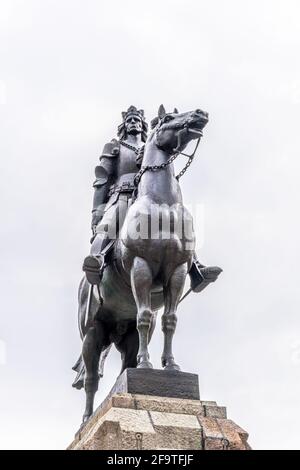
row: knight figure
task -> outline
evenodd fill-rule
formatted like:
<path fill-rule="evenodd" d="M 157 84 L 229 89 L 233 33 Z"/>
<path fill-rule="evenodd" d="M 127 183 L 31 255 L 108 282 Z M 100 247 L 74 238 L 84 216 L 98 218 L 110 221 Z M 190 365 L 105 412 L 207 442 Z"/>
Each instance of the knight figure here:
<path fill-rule="evenodd" d="M 142 164 L 144 143 L 146 142 L 148 126 L 145 119 L 143 110 L 139 110 L 134 106 L 130 106 L 127 111 L 122 113 L 123 122 L 118 127 L 117 138 L 106 144 L 100 157 L 100 163 L 95 170 L 94 194 L 92 214 L 92 235 L 90 255 L 85 258 L 83 265 L 83 270 L 89 283 L 93 285 L 100 285 L 104 268 L 109 261 L 109 255 L 124 221 L 128 208 L 133 200 L 135 188 L 134 179 Z M 199 262 L 194 254 L 192 266 L 189 272 L 192 292 L 200 292 L 211 282 L 216 280 L 220 271 L 212 267 L 207 267 Z"/>

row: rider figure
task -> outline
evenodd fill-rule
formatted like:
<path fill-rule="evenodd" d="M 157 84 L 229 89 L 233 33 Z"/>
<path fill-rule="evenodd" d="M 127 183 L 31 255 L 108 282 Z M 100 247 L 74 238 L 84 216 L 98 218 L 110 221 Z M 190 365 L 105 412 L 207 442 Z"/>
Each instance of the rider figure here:
<path fill-rule="evenodd" d="M 106 253 L 110 250 L 122 226 L 135 189 L 134 178 L 141 166 L 144 144 L 147 137 L 147 124 L 145 120 L 143 110 L 137 110 L 135 106 L 130 106 L 127 111 L 122 113 L 123 122 L 118 128 L 118 140 L 114 139 L 105 145 L 100 159 L 100 163 L 95 170 L 96 179 L 93 185 L 95 190 L 94 195 L 92 215 L 92 228 L 93 234 L 90 255 L 85 258 L 83 265 L 83 269 L 90 284 L 100 284 L 103 272 Z M 191 289 L 195 292 L 199 292 L 211 282 L 215 281 L 220 271 L 216 271 L 213 267 L 206 267 L 198 262 L 194 254 L 192 266 L 189 272 L 191 283 Z"/>

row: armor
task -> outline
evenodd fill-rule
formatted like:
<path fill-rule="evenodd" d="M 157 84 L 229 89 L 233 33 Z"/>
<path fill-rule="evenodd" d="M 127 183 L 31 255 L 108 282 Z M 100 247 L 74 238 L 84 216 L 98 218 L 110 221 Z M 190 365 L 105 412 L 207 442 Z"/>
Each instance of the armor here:
<path fill-rule="evenodd" d="M 97 231 L 97 227 L 101 222 L 104 216 L 111 207 L 117 203 L 121 194 L 125 194 L 130 197 L 135 189 L 134 182 L 134 178 L 140 166 L 137 155 L 132 151 L 126 151 L 126 158 L 120 158 L 120 142 L 114 139 L 105 145 L 100 160 L 100 164 L 95 169 L 95 173 L 96 179 L 93 184 L 94 190 L 94 194 L 92 214 L 92 229 L 95 236 Z"/>
<path fill-rule="evenodd" d="M 132 200 L 132 196 L 135 189 L 134 179 L 140 168 L 143 156 L 143 147 L 147 134 L 147 125 L 144 119 L 144 110 L 138 110 L 134 106 L 130 106 L 127 111 L 122 113 L 123 121 L 118 128 L 118 134 L 119 140 L 113 139 L 105 145 L 100 158 L 100 162 L 95 169 L 94 193 L 92 213 L 92 227 L 93 235 L 91 239 L 91 248 L 90 255 L 85 258 L 83 265 L 88 281 L 92 284 L 99 284 L 101 280 L 104 266 L 105 257 L 116 239 L 125 219 L 129 205 Z M 194 254 L 193 264 L 189 273 L 191 280 L 191 289 L 195 292 L 199 292 L 209 283 L 214 281 L 219 273 L 212 268 L 203 266 L 199 262 Z M 126 126 L 126 121 L 132 117 L 139 119 L 141 123 L 139 131 L 141 136 L 139 148 L 125 140 L 127 135 Z"/>
<path fill-rule="evenodd" d="M 100 157 L 100 164 L 95 169 L 95 173 L 96 179 L 93 184 L 94 189 L 94 193 L 92 215 L 92 229 L 95 234 L 95 228 L 103 217 L 106 203 L 109 196 L 109 191 L 116 172 L 116 158 L 118 157 L 120 150 L 119 142 L 115 139 L 105 145 L 101 156 Z"/>

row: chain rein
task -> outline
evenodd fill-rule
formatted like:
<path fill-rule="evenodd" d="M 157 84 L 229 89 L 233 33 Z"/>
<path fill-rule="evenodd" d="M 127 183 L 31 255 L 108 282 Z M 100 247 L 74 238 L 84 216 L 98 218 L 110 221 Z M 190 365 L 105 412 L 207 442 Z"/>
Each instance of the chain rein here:
<path fill-rule="evenodd" d="M 173 163 L 176 158 L 181 154 L 186 155 L 181 152 L 177 152 L 169 158 L 166 162 L 159 165 L 152 165 L 142 166 L 138 173 L 136 175 L 134 179 L 134 185 L 137 187 L 144 173 L 148 171 L 152 171 L 153 172 L 162 169 L 164 169 L 172 163 Z M 193 160 L 200 141 L 200 138 L 199 138 L 194 151 L 192 154 L 188 156 L 189 160 L 184 167 L 178 174 L 176 177 L 177 181 L 183 176 L 191 164 Z M 138 149 L 126 143 L 126 146 L 133 149 L 138 156 L 142 155 L 144 151 L 144 146 Z M 165 128 L 169 129 L 173 129 L 182 126 L 166 125 L 165 123 Z M 157 129 L 155 134 L 157 134 L 159 129 Z M 124 141 L 122 144 L 124 145 Z"/>

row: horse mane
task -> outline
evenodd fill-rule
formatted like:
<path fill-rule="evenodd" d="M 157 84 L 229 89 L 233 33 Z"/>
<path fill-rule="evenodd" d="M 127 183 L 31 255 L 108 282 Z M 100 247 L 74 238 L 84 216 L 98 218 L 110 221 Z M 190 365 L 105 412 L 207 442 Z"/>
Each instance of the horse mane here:
<path fill-rule="evenodd" d="M 147 141 L 150 142 L 151 142 L 155 134 L 156 128 L 158 126 L 153 127 L 155 128 L 151 128 L 150 134 L 148 136 Z"/>
<path fill-rule="evenodd" d="M 155 118 L 151 120 L 151 130 L 153 130 L 157 125 L 159 121 L 158 115 L 156 118 L 155 116 Z"/>

